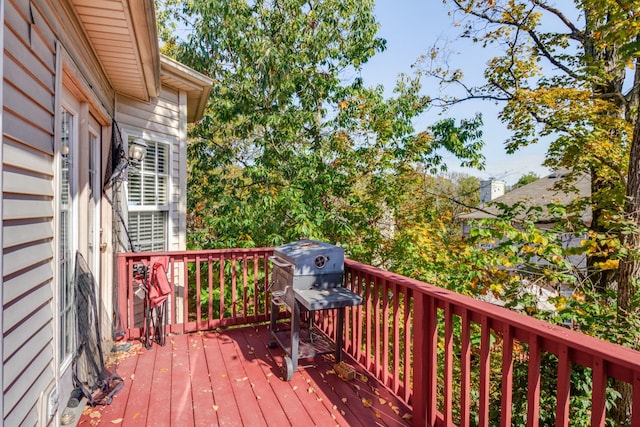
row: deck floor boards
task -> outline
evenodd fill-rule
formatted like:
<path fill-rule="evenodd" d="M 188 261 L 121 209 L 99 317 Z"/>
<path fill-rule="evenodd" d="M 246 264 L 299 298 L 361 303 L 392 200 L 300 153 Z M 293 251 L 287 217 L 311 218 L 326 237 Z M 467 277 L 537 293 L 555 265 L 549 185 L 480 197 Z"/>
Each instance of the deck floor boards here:
<path fill-rule="evenodd" d="M 110 425 L 133 426 L 291 426 L 410 426 L 409 408 L 350 359 L 345 358 L 345 362 L 357 369 L 356 379 L 349 381 L 341 380 L 333 370 L 333 355 L 321 355 L 309 360 L 300 360 L 301 367 L 290 382 L 283 381 L 280 367 L 285 353 L 280 347 L 271 350 L 268 346 L 270 339 L 268 325 L 241 328 L 167 337 L 166 347 L 155 345 L 149 351 L 136 342 L 132 342 L 132 349 L 110 358 L 116 371 L 125 381 L 124 387 L 107 407 L 87 407 L 77 426 Z"/>

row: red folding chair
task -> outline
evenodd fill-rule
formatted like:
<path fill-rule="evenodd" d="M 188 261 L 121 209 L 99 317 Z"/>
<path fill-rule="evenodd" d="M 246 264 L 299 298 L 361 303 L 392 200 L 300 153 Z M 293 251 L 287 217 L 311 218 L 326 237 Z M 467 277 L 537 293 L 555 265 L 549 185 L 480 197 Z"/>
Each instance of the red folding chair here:
<path fill-rule="evenodd" d="M 168 298 L 171 293 L 172 288 L 167 277 L 167 270 L 170 258 L 166 256 L 150 257 L 146 282 L 145 313 L 145 347 L 150 350 L 153 341 L 163 346 L 166 344 L 166 335 L 168 304 Z"/>

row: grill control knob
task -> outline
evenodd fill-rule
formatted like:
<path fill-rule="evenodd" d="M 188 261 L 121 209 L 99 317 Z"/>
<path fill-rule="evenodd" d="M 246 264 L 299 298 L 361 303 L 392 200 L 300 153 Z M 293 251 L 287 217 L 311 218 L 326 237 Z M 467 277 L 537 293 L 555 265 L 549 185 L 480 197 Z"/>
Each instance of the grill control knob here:
<path fill-rule="evenodd" d="M 315 267 L 320 269 L 325 267 L 326 264 L 329 258 L 323 255 L 320 255 L 315 258 L 314 263 Z"/>

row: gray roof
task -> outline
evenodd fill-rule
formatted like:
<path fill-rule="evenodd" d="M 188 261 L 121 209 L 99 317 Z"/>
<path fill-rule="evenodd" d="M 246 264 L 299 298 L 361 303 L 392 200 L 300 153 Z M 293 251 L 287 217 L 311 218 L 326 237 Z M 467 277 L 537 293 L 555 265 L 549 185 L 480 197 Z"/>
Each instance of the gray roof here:
<path fill-rule="evenodd" d="M 543 209 L 537 222 L 543 223 L 552 221 L 552 217 L 548 213 L 546 207 L 550 204 L 566 205 L 579 198 L 589 197 L 591 193 L 590 175 L 584 174 L 578 175 L 572 185 L 576 191 L 570 191 L 562 189 L 557 185 L 570 182 L 569 171 L 564 170 L 555 172 L 531 183 L 515 189 L 489 202 L 481 204 L 477 210 L 459 216 L 462 220 L 494 218 L 500 213 L 500 209 L 495 204 L 500 203 L 512 206 L 518 202 L 523 202 L 527 208 L 537 206 Z M 591 211 L 589 209 L 582 213 L 582 221 L 587 224 L 591 222 Z"/>

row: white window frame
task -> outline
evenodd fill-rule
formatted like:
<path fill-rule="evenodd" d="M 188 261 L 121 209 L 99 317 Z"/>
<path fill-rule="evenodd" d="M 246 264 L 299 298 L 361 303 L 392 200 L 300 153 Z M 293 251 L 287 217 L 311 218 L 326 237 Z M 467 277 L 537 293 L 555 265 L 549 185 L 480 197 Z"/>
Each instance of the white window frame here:
<path fill-rule="evenodd" d="M 57 343 L 57 355 L 61 372 L 65 371 L 71 363 L 73 352 L 65 353 L 65 348 L 67 344 L 64 326 L 65 314 L 71 316 L 75 322 L 75 314 L 73 306 L 73 283 L 71 283 L 75 266 L 75 254 L 78 249 L 78 236 L 77 231 L 79 226 L 78 213 L 78 196 L 79 164 L 80 160 L 79 145 L 80 133 L 79 129 L 80 115 L 80 103 L 65 90 L 63 94 L 60 112 L 66 110 L 73 118 L 72 126 L 69 130 L 70 137 L 69 152 L 70 157 L 69 186 L 70 197 L 69 204 L 70 221 L 69 228 L 69 250 L 70 258 L 66 261 L 71 263 L 69 283 L 64 283 L 61 279 L 62 270 L 61 266 L 57 266 L 59 285 L 58 290 L 57 319 L 59 332 Z M 71 286 L 71 299 L 69 307 L 63 307 L 63 302 L 59 296 L 65 286 Z M 68 337 L 71 348 L 75 347 L 75 328 L 71 327 Z M 58 156 L 57 167 L 61 167 L 62 147 L 58 145 L 56 152 Z M 59 214 L 62 208 L 61 203 L 62 194 L 58 193 L 59 204 L 56 209 Z M 57 241 L 56 251 L 60 250 L 61 236 Z M 62 225 L 60 217 L 57 226 L 58 234 Z M 59 137 L 55 144 L 61 144 L 61 132 Z M 62 260 L 63 254 L 58 253 L 57 259 Z M 61 177 L 62 170 L 60 168 L 57 175 Z M 60 192 L 60 180 L 56 191 Z M 62 113 L 56 119 L 62 120 Z"/>
<path fill-rule="evenodd" d="M 141 138 L 150 146 L 154 144 L 161 145 L 166 148 L 166 204 L 144 205 L 135 205 L 130 202 L 131 190 L 129 179 L 130 169 L 127 174 L 126 193 L 127 229 L 132 233 L 131 220 L 132 214 L 147 213 L 162 213 L 164 216 L 163 222 L 164 232 L 162 252 L 170 249 L 172 242 L 172 235 L 170 226 L 172 214 L 172 189 L 173 185 L 172 166 L 173 146 L 172 142 L 164 138 L 160 138 L 147 134 L 139 134 L 132 132 L 123 132 L 123 136 L 125 152 L 128 152 L 128 148 L 129 142 L 137 138 Z M 133 242 L 134 250 L 138 250 L 139 246 L 136 236 L 131 235 Z M 158 247 L 151 249 L 158 252 Z M 149 158 L 145 158 L 142 163 L 143 163 Z M 147 156 L 150 152 L 148 147 Z M 144 199 L 143 194 L 140 196 Z"/>
<path fill-rule="evenodd" d="M 101 276 L 100 253 L 100 241 L 102 232 L 101 227 L 101 198 L 102 194 L 101 159 L 101 129 L 98 124 L 89 123 L 88 132 L 87 148 L 89 152 L 88 160 L 89 164 L 87 168 L 88 173 L 87 180 L 87 184 L 93 186 L 93 201 L 89 196 L 86 203 L 93 204 L 94 211 L 91 219 L 94 230 L 92 235 L 87 228 L 88 238 L 87 256 L 90 256 L 90 246 L 93 251 L 93 259 L 88 260 L 90 266 L 94 277 L 98 278 Z M 91 162 L 94 168 L 93 173 L 91 173 Z"/>

